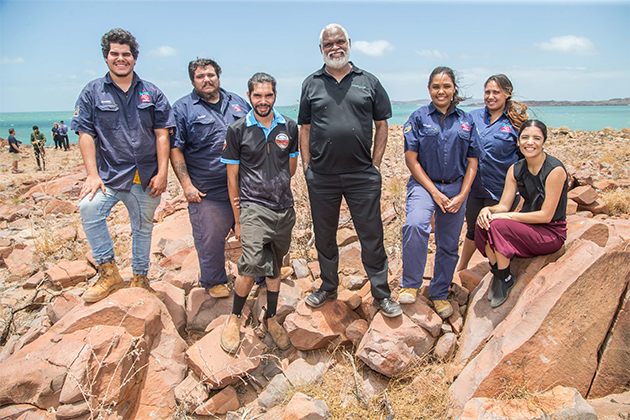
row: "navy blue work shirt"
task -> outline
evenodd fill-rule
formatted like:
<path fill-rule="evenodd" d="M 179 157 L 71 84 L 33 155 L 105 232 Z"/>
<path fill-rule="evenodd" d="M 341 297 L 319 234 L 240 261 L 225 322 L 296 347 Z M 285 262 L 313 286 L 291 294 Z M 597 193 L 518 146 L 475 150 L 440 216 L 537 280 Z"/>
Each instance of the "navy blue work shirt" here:
<path fill-rule="evenodd" d="M 178 100 L 173 106 L 176 123 L 175 135 L 171 137 L 171 148 L 177 147 L 183 151 L 189 176 L 193 185 L 201 192 L 206 194 L 205 198 L 214 200 L 229 201 L 226 165 L 221 163 L 221 159 L 227 128 L 231 124 L 245 116 L 252 109 L 247 102 L 239 96 L 221 89 L 221 113 L 214 109 L 194 91 Z"/>
<path fill-rule="evenodd" d="M 158 168 L 155 129 L 175 127 L 175 121 L 171 107 L 165 95 L 154 84 L 141 80 L 134 71 L 132 84 L 126 93 L 112 81 L 110 74 L 88 83 L 81 93 L 76 103 L 71 129 L 94 136 L 96 151 L 96 162 L 99 175 L 106 186 L 115 190 L 130 191 L 137 169 L 143 190 L 147 187 L 152 177 L 156 175 Z"/>
<path fill-rule="evenodd" d="M 418 109 L 411 114 L 403 129 L 404 139 L 404 151 L 408 150 L 418 153 L 418 161 L 430 179 L 436 182 L 452 182 L 464 176 L 468 165 L 467 158 L 479 158 L 481 153 L 477 134 L 471 116 L 457 107 L 449 113 L 443 123 L 439 122 L 443 114 L 431 103 Z"/>
<path fill-rule="evenodd" d="M 484 152 L 483 157 L 479 160 L 478 171 L 470 192 L 473 197 L 482 198 L 491 198 L 495 200 L 500 200 L 504 188 L 506 175 L 509 167 L 518 160 L 517 153 L 518 149 L 517 144 L 518 132 L 512 125 L 505 112 L 494 122 L 490 123 L 491 116 L 489 110 L 485 107 L 470 112 L 473 121 L 480 140 L 480 144 Z"/>

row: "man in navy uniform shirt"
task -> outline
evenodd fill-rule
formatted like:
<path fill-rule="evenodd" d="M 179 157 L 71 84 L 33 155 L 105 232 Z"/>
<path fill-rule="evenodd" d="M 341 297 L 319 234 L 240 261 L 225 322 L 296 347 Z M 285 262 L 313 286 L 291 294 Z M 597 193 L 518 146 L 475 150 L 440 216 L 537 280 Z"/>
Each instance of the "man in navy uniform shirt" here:
<path fill-rule="evenodd" d="M 273 107 L 276 96 L 276 80 L 268 74 L 256 73 L 248 82 L 248 96 L 253 108 L 246 116 L 228 127 L 225 145 L 221 161 L 227 164 L 228 188 L 235 219 L 234 234 L 241 240 L 242 254 L 237 264 L 239 274 L 235 283 L 232 313 L 225 322 L 220 341 L 221 347 L 229 353 L 237 352 L 240 344 L 240 315 L 253 284 L 255 276 L 267 276 L 267 306 L 262 323 L 280 349 L 285 350 L 291 345 L 286 332 L 276 318 L 276 313 L 281 277 L 282 257 L 288 252 L 291 240 L 291 231 L 295 223 L 294 203 L 290 184 L 297 167 L 298 149 L 298 128 L 296 122 L 282 116 Z"/>
<path fill-rule="evenodd" d="M 225 269 L 225 238 L 234 224 L 234 219 L 228 193 L 226 166 L 221 161 L 221 156 L 228 126 L 246 115 L 251 108 L 244 98 L 220 88 L 221 67 L 213 60 L 202 58 L 190 62 L 188 67 L 189 75 L 194 89 L 191 93 L 178 100 L 173 106 L 176 122 L 175 135 L 171 137 L 171 148 L 170 155 L 173 168 L 181 184 L 188 203 L 188 209 L 200 266 L 200 283 L 213 298 L 227 297 L 230 293 L 225 285 L 228 281 Z"/>
<path fill-rule="evenodd" d="M 86 168 L 87 178 L 81 191 L 79 207 L 83 229 L 89 242 L 93 257 L 99 265 L 99 279 L 82 296 L 87 303 L 99 301 L 124 285 L 116 265 L 113 243 L 107 227 L 106 220 L 112 208 L 118 201 L 122 201 L 128 210 L 132 233 L 132 287 L 142 287 L 155 294 L 147 279 L 154 212 L 160 202 L 160 196 L 167 186 L 169 151 L 169 130 L 175 125 L 172 110 L 166 97 L 156 86 L 139 78 L 133 70 L 138 56 L 138 45 L 135 38 L 127 31 L 122 29 L 112 29 L 101 38 L 102 53 L 110 71 L 106 75 L 87 84 L 77 100 L 71 129 L 79 133 L 79 145 Z"/>
<path fill-rule="evenodd" d="M 386 146 L 388 134 L 387 120 L 392 114 L 389 97 L 376 77 L 354 65 L 349 59 L 351 42 L 344 28 L 336 24 L 330 24 L 323 29 L 320 35 L 320 49 L 325 63 L 322 68 L 306 78 L 303 82 L 298 121 L 300 125 L 300 148 L 309 194 L 316 246 L 321 272 L 322 284 L 320 289 L 307 297 L 306 302 L 311 307 L 320 307 L 328 300 L 337 299 L 339 254 L 336 239 L 341 201 L 343 196 L 349 209 L 361 243 L 362 261 L 370 282 L 374 305 L 378 306 L 384 316 L 393 317 L 400 315 L 402 311 L 398 303 L 391 299 L 388 283 L 388 263 L 383 244 L 383 230 L 380 208 L 381 184 L 380 165 Z M 372 151 L 372 122 L 376 127 Z"/>

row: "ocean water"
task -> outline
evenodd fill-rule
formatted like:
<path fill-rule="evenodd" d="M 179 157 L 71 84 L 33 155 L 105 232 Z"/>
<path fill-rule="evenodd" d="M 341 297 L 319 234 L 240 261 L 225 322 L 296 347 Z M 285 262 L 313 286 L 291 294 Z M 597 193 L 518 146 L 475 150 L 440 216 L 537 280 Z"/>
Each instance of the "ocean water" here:
<path fill-rule="evenodd" d="M 597 131 L 608 127 L 618 130 L 624 128 L 630 128 L 630 106 L 557 106 L 553 107 L 538 107 L 529 109 L 530 117 L 536 117 L 551 127 L 567 126 L 572 130 Z M 51 130 L 53 123 L 63 120 L 69 127 L 73 116 L 73 110 L 63 112 L 0 113 L 0 138 L 8 138 L 8 128 L 15 128 L 17 139 L 25 143 L 29 143 L 33 125 L 37 125 L 46 136 L 48 145 L 52 144 Z M 411 113 L 419 107 L 412 105 L 393 105 L 393 116 L 389 121 L 389 125 L 403 125 Z M 289 117 L 297 119 L 297 108 L 289 106 L 278 106 L 278 111 Z M 69 140 L 75 144 L 78 140 L 78 136 L 73 132 L 69 130 Z M 469 111 L 477 107 L 463 107 L 464 110 Z"/>

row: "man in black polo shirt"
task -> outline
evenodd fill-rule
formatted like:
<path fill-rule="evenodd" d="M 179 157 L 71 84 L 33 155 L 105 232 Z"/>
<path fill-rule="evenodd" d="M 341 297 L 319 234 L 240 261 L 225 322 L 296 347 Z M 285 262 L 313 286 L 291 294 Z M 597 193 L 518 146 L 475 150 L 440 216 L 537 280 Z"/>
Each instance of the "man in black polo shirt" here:
<path fill-rule="evenodd" d="M 290 182 L 297 168 L 298 146 L 298 129 L 295 121 L 283 117 L 273 107 L 276 95 L 276 80 L 266 73 L 256 73 L 248 82 L 248 97 L 253 108 L 247 115 L 228 127 L 221 162 L 227 164 L 228 190 L 235 220 L 234 235 L 241 240 L 242 254 L 237 264 L 238 274 L 234 288 L 234 299 L 232 312 L 224 326 L 220 341 L 221 347 L 229 353 L 237 352 L 240 342 L 240 316 L 255 277 L 267 276 L 267 307 L 262 323 L 280 349 L 285 350 L 291 345 L 286 332 L 276 319 L 276 313 L 280 284 L 282 259 L 289 249 L 292 229 L 296 221 Z"/>
<path fill-rule="evenodd" d="M 308 187 L 316 245 L 323 283 L 320 289 L 307 297 L 306 303 L 313 307 L 320 307 L 328 300 L 336 300 L 339 281 L 338 274 L 338 248 L 336 240 L 341 200 L 345 197 L 361 244 L 363 264 L 370 281 L 374 304 L 380 308 L 384 316 L 395 317 L 402 313 L 400 306 L 389 296 L 387 256 L 383 244 L 383 231 L 380 208 L 381 176 L 378 170 L 386 147 L 388 132 L 387 119 L 392 116 L 390 98 L 376 77 L 356 67 L 349 60 L 351 42 L 344 28 L 336 24 L 330 24 L 323 29 L 320 35 L 320 47 L 325 65 L 319 70 L 307 77 L 303 83 L 299 109 L 300 145 L 305 176 Z M 373 121 L 376 129 L 372 151 L 372 125 Z"/>

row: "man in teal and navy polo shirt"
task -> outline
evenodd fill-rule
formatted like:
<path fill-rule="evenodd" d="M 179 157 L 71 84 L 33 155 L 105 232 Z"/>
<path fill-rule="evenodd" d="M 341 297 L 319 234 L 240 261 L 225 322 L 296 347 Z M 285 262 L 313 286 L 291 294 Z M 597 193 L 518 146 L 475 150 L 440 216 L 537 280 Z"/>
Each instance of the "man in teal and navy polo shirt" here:
<path fill-rule="evenodd" d="M 280 349 L 286 349 L 291 345 L 286 332 L 275 318 L 281 278 L 282 259 L 289 249 L 292 229 L 295 223 L 294 203 L 290 184 L 297 167 L 298 149 L 298 130 L 296 122 L 279 114 L 273 107 L 276 96 L 276 80 L 268 74 L 256 73 L 248 82 L 248 96 L 253 108 L 246 116 L 228 127 L 225 146 L 221 161 L 227 164 L 228 188 L 235 220 L 234 233 L 241 240 L 242 254 L 237 264 L 239 274 L 234 287 L 234 300 L 232 312 L 224 326 L 220 342 L 222 348 L 229 353 L 237 352 L 240 342 L 240 316 L 248 295 L 253 285 L 254 277 L 267 276 L 267 306 L 263 321 L 264 326 Z"/>
<path fill-rule="evenodd" d="M 79 133 L 79 145 L 86 168 L 87 178 L 81 191 L 79 207 L 83 229 L 89 242 L 93 257 L 99 265 L 99 280 L 84 293 L 83 299 L 88 302 L 99 301 L 124 285 L 115 263 L 115 254 L 112 240 L 107 227 L 106 220 L 115 204 L 122 200 L 128 210 L 132 233 L 132 287 L 141 287 L 155 293 L 147 280 L 154 213 L 167 186 L 169 151 L 169 131 L 175 124 L 170 104 L 164 94 L 153 84 L 143 80 L 133 71 L 138 55 L 138 45 L 135 38 L 127 31 L 122 29 L 113 29 L 101 37 L 102 52 L 109 69 L 106 75 L 87 84 L 77 100 L 71 129 Z"/>

